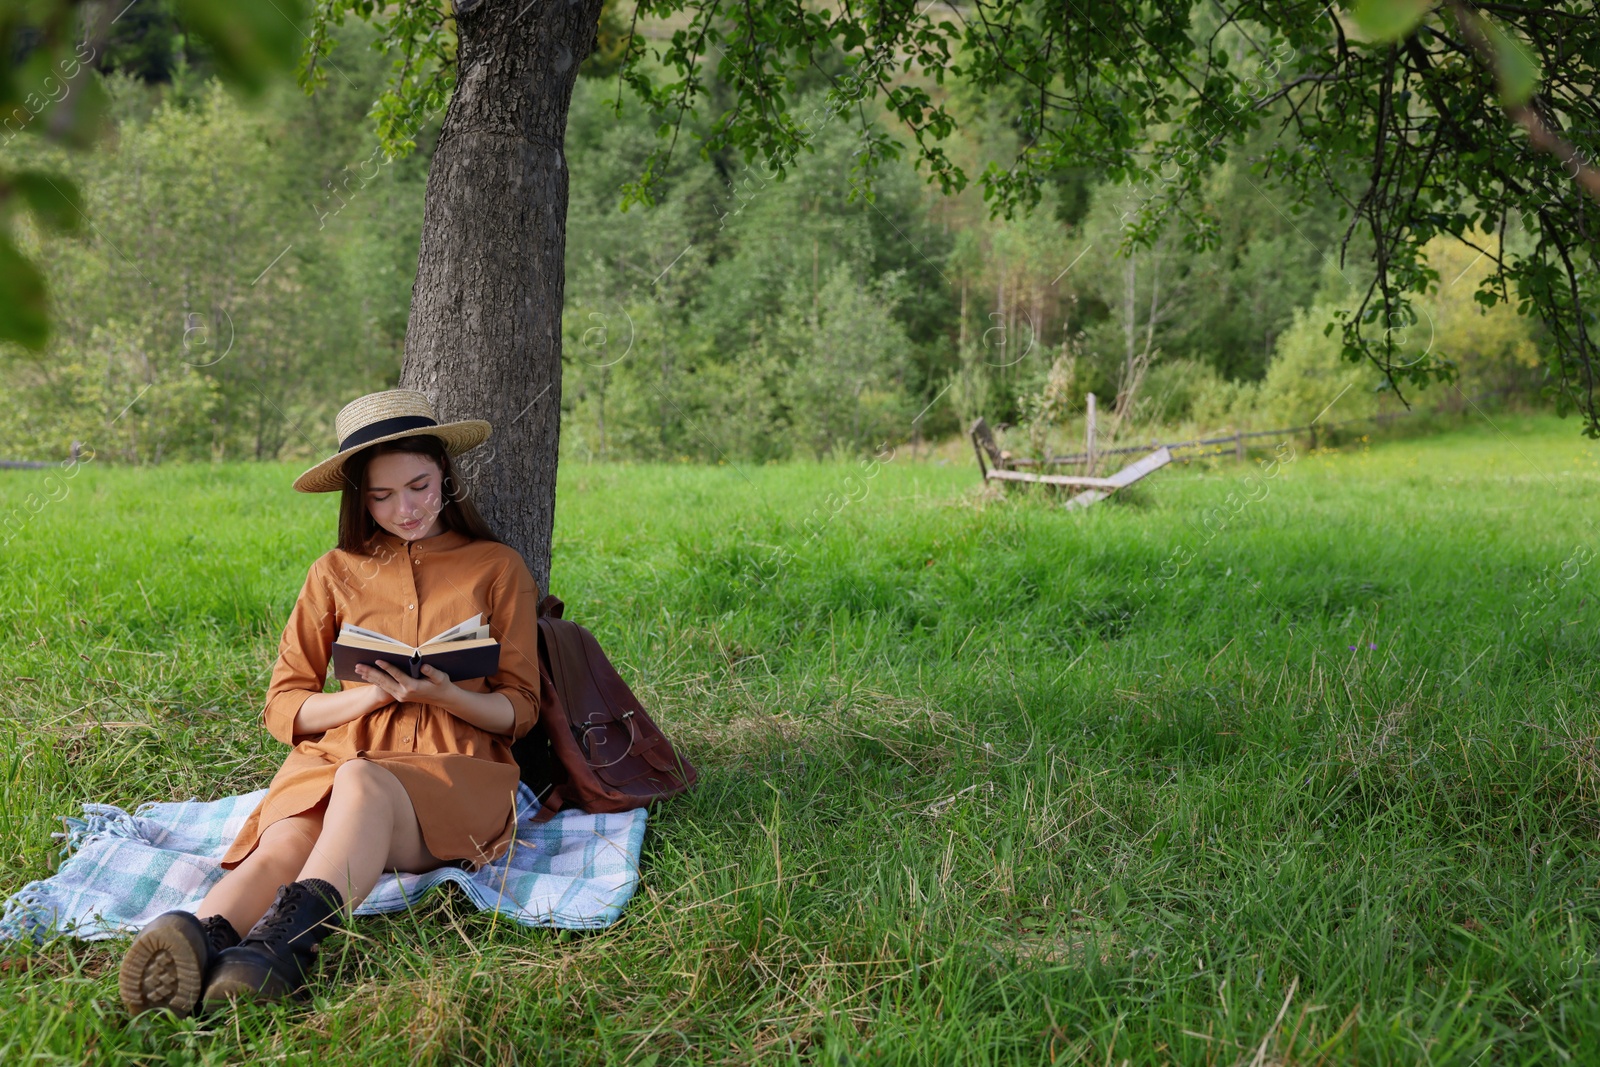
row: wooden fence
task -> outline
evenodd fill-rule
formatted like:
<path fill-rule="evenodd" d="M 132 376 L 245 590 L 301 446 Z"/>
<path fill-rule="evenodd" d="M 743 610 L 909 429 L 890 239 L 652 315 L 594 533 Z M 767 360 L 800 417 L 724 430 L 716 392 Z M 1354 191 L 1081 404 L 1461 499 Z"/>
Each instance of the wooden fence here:
<path fill-rule="evenodd" d="M 1175 442 L 1155 441 L 1117 448 L 1095 448 L 1093 455 L 1096 460 L 1103 456 L 1145 453 L 1164 446 L 1175 453 L 1182 449 L 1203 449 L 1218 446 L 1231 446 L 1237 458 L 1242 460 L 1246 457 L 1247 441 L 1258 438 L 1308 435 L 1312 449 L 1318 447 L 1318 422 L 1303 426 L 1257 431 L 1238 431 L 1231 435 Z M 1322 423 L 1320 427 L 1323 431 L 1356 425 L 1371 424 L 1381 429 L 1418 413 L 1418 409 L 1413 408 L 1402 412 L 1386 413 L 1333 423 Z M 1082 465 L 1090 458 L 1087 452 L 1064 455 L 1054 455 L 1044 461 L 1013 455 L 1008 462 L 1014 467 L 1065 465 Z M 1499 389 L 1485 392 L 1467 399 L 1468 403 L 1506 395 L 1509 390 Z M 1442 414 L 1449 409 L 1437 405 L 1426 413 Z"/>
<path fill-rule="evenodd" d="M 56 467 L 61 464 L 54 462 L 42 461 L 0 460 L 0 469 L 43 469 Z M 74 440 L 71 445 L 69 460 L 75 464 L 79 459 L 82 445 L 80 441 Z"/>

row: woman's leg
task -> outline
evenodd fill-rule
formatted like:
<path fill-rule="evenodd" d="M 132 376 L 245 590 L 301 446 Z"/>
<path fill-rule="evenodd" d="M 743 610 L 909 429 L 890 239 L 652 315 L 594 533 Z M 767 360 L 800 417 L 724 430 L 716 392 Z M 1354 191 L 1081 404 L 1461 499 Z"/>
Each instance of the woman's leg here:
<path fill-rule="evenodd" d="M 118 985 L 123 1002 L 131 1015 L 163 1007 L 181 1016 L 188 1015 L 198 1003 L 218 953 L 237 941 L 265 914 L 281 884 L 292 882 L 315 842 L 322 819 L 321 805 L 309 811 L 278 821 L 263 831 L 255 849 L 235 868 L 224 875 L 192 914 L 180 909 L 160 915 L 147 924 L 125 953 L 119 971 Z M 231 934 L 214 925 L 219 915 L 234 929 Z"/>
<path fill-rule="evenodd" d="M 194 913 L 201 918 L 222 914 L 240 935 L 248 932 L 267 910 L 281 885 L 295 881 L 315 846 L 323 825 L 325 805 L 321 804 L 311 810 L 275 822 L 263 832 L 255 849 L 211 888 Z"/>
<path fill-rule="evenodd" d="M 411 800 L 398 779 L 381 765 L 358 757 L 339 765 L 321 829 L 310 855 L 295 877 L 302 880 L 316 878 L 329 882 L 342 893 L 347 907 L 354 910 L 372 890 L 384 870 L 423 872 L 442 864 L 425 846 Z"/>
<path fill-rule="evenodd" d="M 275 999 L 302 989 L 306 973 L 323 937 L 344 924 L 344 914 L 358 906 L 373 889 L 385 868 L 419 872 L 433 869 L 441 862 L 426 849 L 411 800 L 398 779 L 381 766 L 358 756 L 338 766 L 320 829 L 307 859 L 293 881 L 239 945 L 221 952 L 202 993 L 206 1002 L 215 1003 L 243 995 Z"/>

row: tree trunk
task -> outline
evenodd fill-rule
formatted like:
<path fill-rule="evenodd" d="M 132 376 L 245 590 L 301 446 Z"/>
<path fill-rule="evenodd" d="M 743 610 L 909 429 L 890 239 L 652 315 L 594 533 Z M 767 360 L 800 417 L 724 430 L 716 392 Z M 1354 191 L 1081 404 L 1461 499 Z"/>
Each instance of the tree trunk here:
<path fill-rule="evenodd" d="M 579 65 L 593 48 L 601 0 L 557 0 L 533 5 L 524 0 L 458 0 L 458 77 L 429 171 L 417 273 L 408 323 L 401 386 L 421 390 L 433 400 L 441 421 L 482 417 L 494 426 L 489 442 L 460 458 L 463 485 L 498 535 L 523 555 L 541 590 L 549 591 L 561 400 L 561 337 L 568 182 L 563 149 L 569 105 Z"/>
<path fill-rule="evenodd" d="M 1125 380 L 1132 374 L 1135 357 L 1136 309 L 1136 264 L 1134 256 L 1130 251 L 1126 262 L 1124 278 L 1124 305 L 1125 363 L 1123 375 Z"/>

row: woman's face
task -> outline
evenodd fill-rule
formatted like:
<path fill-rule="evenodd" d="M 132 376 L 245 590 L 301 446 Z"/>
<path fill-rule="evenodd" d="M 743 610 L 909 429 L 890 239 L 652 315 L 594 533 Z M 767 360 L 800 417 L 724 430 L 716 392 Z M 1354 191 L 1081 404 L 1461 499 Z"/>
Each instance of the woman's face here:
<path fill-rule="evenodd" d="M 366 502 L 372 517 L 380 527 L 405 540 L 414 541 L 443 531 L 438 519 L 443 506 L 442 475 L 439 464 L 428 456 L 411 453 L 385 453 L 374 458 L 368 468 Z"/>

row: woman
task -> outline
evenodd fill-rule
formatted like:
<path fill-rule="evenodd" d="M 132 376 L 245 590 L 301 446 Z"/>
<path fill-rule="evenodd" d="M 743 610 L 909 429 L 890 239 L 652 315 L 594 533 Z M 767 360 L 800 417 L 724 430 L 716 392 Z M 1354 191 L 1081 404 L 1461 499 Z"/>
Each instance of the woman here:
<path fill-rule="evenodd" d="M 392 390 L 364 396 L 343 407 L 336 418 L 338 453 L 299 476 L 293 486 L 309 493 L 342 490 L 338 545 L 313 563 L 283 633 L 263 712 L 266 729 L 293 749 L 221 862 L 225 872 L 194 912 L 172 910 L 151 921 L 128 948 L 120 969 L 120 992 L 130 1013 L 165 1007 L 180 1015 L 241 994 L 272 1000 L 299 991 L 318 942 L 370 893 L 383 871 L 425 872 L 452 861 L 472 871 L 506 853 L 514 833 L 518 770 L 509 745 L 532 728 L 540 709 L 536 616 L 539 591 L 520 554 L 497 540 L 457 483 L 451 457 L 483 443 L 491 427 L 481 420 L 439 424 L 424 393 Z M 419 680 L 392 663 L 358 668 L 363 682 L 341 681 L 340 692 L 323 692 L 334 638 L 346 621 L 415 645 L 481 612 L 501 646 L 497 674 L 458 682 L 429 666 Z"/>

